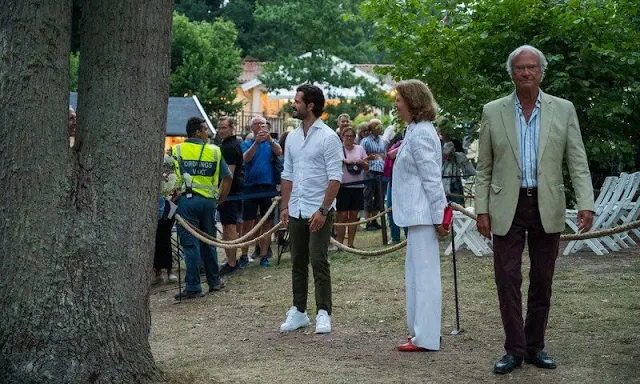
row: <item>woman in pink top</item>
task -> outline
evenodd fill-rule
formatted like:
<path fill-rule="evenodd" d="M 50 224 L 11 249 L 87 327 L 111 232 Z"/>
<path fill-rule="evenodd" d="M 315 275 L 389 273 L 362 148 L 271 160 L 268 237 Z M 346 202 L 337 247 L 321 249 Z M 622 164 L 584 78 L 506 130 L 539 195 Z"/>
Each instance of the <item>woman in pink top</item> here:
<path fill-rule="evenodd" d="M 342 129 L 341 134 L 343 144 L 344 158 L 342 184 L 348 184 L 364 180 L 368 167 L 367 154 L 363 147 L 354 144 L 356 135 L 353 127 L 347 127 Z M 358 221 L 357 214 L 364 206 L 364 201 L 363 192 L 364 184 L 350 184 L 352 185 L 341 186 L 337 198 L 336 209 L 337 207 L 337 222 L 341 223 L 354 222 Z M 348 227 L 348 246 L 353 248 L 357 224 L 346 226 L 336 226 L 336 240 L 342 244 L 344 240 L 346 231 Z"/>

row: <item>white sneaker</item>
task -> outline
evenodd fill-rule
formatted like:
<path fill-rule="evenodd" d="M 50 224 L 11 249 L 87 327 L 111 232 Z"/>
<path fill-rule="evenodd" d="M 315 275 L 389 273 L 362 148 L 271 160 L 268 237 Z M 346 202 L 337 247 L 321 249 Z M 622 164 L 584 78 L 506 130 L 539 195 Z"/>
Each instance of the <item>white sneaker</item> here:
<path fill-rule="evenodd" d="M 328 251 L 332 252 L 334 251 L 338 251 L 338 247 L 334 244 L 330 243 L 330 245 L 328 247 Z"/>
<path fill-rule="evenodd" d="M 326 310 L 319 310 L 316 319 L 316 326 L 315 333 L 317 334 L 330 333 L 331 331 L 331 318 L 328 314 Z"/>
<path fill-rule="evenodd" d="M 310 322 L 309 318 L 306 313 L 299 312 L 295 306 L 292 306 L 287 312 L 287 316 L 286 320 L 280 327 L 280 332 L 287 332 L 295 330 L 304 327 L 309 326 Z"/>
<path fill-rule="evenodd" d="M 178 282 L 178 277 L 174 274 L 172 273 L 168 275 L 168 282 L 170 283 L 174 283 Z"/>

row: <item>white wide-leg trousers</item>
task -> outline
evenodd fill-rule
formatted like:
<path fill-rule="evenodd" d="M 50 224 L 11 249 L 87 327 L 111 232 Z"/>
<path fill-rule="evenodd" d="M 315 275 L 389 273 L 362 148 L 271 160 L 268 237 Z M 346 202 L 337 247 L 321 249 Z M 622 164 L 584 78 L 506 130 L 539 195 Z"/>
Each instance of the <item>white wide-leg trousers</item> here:
<path fill-rule="evenodd" d="M 409 334 L 413 337 L 412 342 L 417 346 L 433 350 L 440 350 L 442 298 L 439 246 L 435 227 L 431 225 L 422 225 L 418 226 L 408 226 L 408 232 L 405 265 L 406 299 L 407 322 Z"/>

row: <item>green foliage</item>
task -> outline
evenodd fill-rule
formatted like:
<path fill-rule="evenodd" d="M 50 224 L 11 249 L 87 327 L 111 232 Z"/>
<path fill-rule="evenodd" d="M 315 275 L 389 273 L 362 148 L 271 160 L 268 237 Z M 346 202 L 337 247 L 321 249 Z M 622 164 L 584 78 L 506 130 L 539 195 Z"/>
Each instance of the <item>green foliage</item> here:
<path fill-rule="evenodd" d="M 186 16 L 193 21 L 204 21 L 213 22 L 217 16 L 221 13 L 223 2 L 222 0 L 175 0 L 173 10 Z"/>
<path fill-rule="evenodd" d="M 355 75 L 355 68 L 339 60 L 323 51 L 315 51 L 300 57 L 286 56 L 276 61 L 265 64 L 263 73 L 260 78 L 264 85 L 271 91 L 283 88 L 288 89 L 304 83 L 313 83 L 322 84 L 326 91 L 325 98 L 340 101 L 338 105 L 331 104 L 326 106 L 325 111 L 328 116 L 327 122 L 335 124 L 335 120 L 340 113 L 348 113 L 352 118 L 362 113 L 370 113 L 373 107 L 386 108 L 391 107 L 391 100 L 382 90 L 365 78 Z M 360 89 L 359 96 L 348 101 L 334 90 L 338 88 L 351 88 Z"/>
<path fill-rule="evenodd" d="M 458 2 L 446 0 L 433 1 L 407 0 L 401 3 L 394 0 L 367 0 L 362 9 L 367 20 L 376 21 L 379 47 L 394 52 L 398 59 L 391 73 L 398 78 L 418 78 L 429 83 L 442 109 L 450 113 L 459 128 L 465 122 L 478 122 L 484 103 L 512 92 L 513 86 L 505 68 L 508 53 L 522 44 L 531 44 L 545 53 L 549 63 L 542 86 L 546 92 L 572 101 L 576 107 L 592 168 L 609 168 L 630 165 L 632 149 L 630 138 L 635 137 L 640 120 L 638 95 L 640 90 L 640 9 L 634 0 L 546 0 L 487 0 L 466 6 Z"/>
<path fill-rule="evenodd" d="M 242 51 L 243 56 L 249 56 L 256 57 L 263 60 L 268 58 L 258 56 L 256 50 L 268 43 L 268 31 L 261 30 L 256 24 L 254 16 L 255 4 L 255 0 L 230 0 L 224 7 L 221 13 L 221 17 L 234 23 L 238 31 L 238 35 L 237 44 Z"/>
<path fill-rule="evenodd" d="M 377 63 L 388 61 L 388 54 L 377 50 L 372 42 L 375 37 L 370 25 L 357 17 L 361 0 L 338 1 L 330 0 L 320 2 L 308 0 L 296 0 L 285 2 L 278 0 L 263 0 L 258 3 L 254 0 L 176 0 L 173 8 L 193 21 L 212 21 L 219 17 L 232 21 L 236 26 L 238 33 L 237 45 L 242 49 L 243 56 L 253 57 L 263 61 L 271 61 L 280 56 L 297 55 L 316 49 L 318 37 L 331 40 L 322 45 L 340 46 L 340 52 L 332 52 L 352 62 Z M 339 30 L 337 34 L 335 28 Z"/>
<path fill-rule="evenodd" d="M 183 96 L 196 95 L 208 114 L 224 112 L 231 114 L 236 112 L 241 108 L 240 104 L 234 102 L 236 95 L 237 79 L 241 72 L 240 53 L 235 46 L 237 32 L 233 23 L 226 21 L 217 21 L 213 23 L 201 22 L 192 22 L 185 16 L 174 12 L 173 23 L 171 65 L 170 86 L 170 95 L 175 96 Z"/>
<path fill-rule="evenodd" d="M 75 53 L 71 52 L 70 55 L 70 68 L 69 66 L 70 74 L 70 81 L 69 92 L 77 92 L 78 88 L 79 74 L 79 53 Z"/>
<path fill-rule="evenodd" d="M 298 56 L 307 52 L 317 51 L 319 47 L 324 51 L 353 63 L 378 63 L 384 60 L 384 55 L 379 53 L 372 44 L 372 40 L 375 36 L 370 26 L 359 17 L 360 0 L 325 0 L 321 2 L 314 0 L 292 0 L 287 2 L 275 1 L 259 2 L 255 8 L 254 18 L 260 30 L 270 32 L 265 37 L 261 46 L 255 48 L 254 55 L 271 60 L 284 56 Z"/>
<path fill-rule="evenodd" d="M 354 76 L 355 69 L 338 69 L 333 56 L 352 62 L 375 62 L 381 58 L 379 54 L 373 54 L 374 50 L 369 39 L 365 37 L 370 28 L 358 17 L 360 1 L 327 0 L 320 2 L 309 0 L 295 0 L 287 2 L 269 2 L 256 5 L 255 20 L 265 31 L 272 31 L 267 42 L 257 52 L 259 56 L 277 58 L 265 65 L 261 80 L 269 90 L 284 88 L 290 88 L 303 83 L 316 83 L 338 88 L 359 87 L 362 91 L 362 96 L 352 100 L 350 105 L 343 99 L 339 105 L 328 105 L 326 111 L 329 116 L 328 122 L 332 123 L 339 114 L 345 112 L 353 116 L 370 111 L 372 106 L 379 107 L 388 107 L 390 103 L 386 95 L 364 78 Z M 329 90 L 328 98 L 339 98 Z M 323 50 L 317 50 L 320 45 Z"/>
<path fill-rule="evenodd" d="M 335 129 L 338 127 L 337 118 L 340 115 L 344 113 L 348 114 L 352 119 L 357 116 L 362 112 L 360 112 L 357 104 L 351 102 L 351 100 L 342 99 L 339 104 L 331 104 L 325 105 L 325 113 L 328 115 L 324 122 L 329 126 Z"/>

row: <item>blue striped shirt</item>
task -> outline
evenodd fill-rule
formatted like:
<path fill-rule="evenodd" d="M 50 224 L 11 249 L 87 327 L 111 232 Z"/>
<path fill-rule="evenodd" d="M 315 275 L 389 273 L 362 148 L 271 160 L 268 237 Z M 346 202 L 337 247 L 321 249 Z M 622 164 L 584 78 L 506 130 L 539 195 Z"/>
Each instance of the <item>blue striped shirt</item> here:
<path fill-rule="evenodd" d="M 386 144 L 382 136 L 378 136 L 376 139 L 372 134 L 362 140 L 360 144 L 365 150 L 368 155 L 375 153 L 386 153 Z M 369 171 L 379 172 L 382 173 L 384 168 L 384 160 L 382 159 L 378 158 L 373 160 L 369 160 Z"/>
<path fill-rule="evenodd" d="M 537 188 L 537 155 L 540 125 L 540 108 L 541 102 L 539 93 L 535 106 L 527 123 L 518 97 L 514 95 L 515 99 L 515 109 L 520 155 L 520 161 L 522 173 L 521 178 L 521 188 Z"/>

